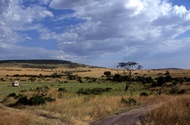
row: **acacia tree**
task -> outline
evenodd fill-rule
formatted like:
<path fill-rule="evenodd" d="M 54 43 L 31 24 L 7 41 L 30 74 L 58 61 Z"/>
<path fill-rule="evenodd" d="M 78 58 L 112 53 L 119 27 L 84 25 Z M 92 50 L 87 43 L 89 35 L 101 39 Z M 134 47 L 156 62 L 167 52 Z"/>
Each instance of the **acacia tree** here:
<path fill-rule="evenodd" d="M 123 70 L 127 70 L 129 73 L 128 78 L 128 82 L 126 82 L 125 92 L 126 91 L 127 91 L 129 87 L 129 86 L 131 83 L 132 72 L 136 69 L 141 69 L 142 67 L 142 66 L 135 62 L 126 62 L 128 63 L 124 62 L 122 62 L 118 63 L 118 67 L 117 65 L 118 69 L 119 67 L 125 69 Z"/>

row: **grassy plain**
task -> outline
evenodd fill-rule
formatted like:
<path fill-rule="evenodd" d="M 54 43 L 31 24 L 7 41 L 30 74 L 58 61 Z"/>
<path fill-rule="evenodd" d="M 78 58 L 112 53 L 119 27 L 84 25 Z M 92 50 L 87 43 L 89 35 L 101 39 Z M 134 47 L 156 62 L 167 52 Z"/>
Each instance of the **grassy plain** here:
<path fill-rule="evenodd" d="M 144 116 L 142 116 L 140 120 L 137 123 L 137 124 L 142 125 L 177 125 L 189 125 L 190 123 L 189 118 L 190 120 L 190 96 L 188 95 L 185 95 L 181 96 L 174 96 L 165 104 L 157 109 L 154 110 Z"/>
<path fill-rule="evenodd" d="M 62 125 L 66 124 L 75 125 L 85 125 L 93 121 L 98 119 L 103 118 L 112 114 L 119 113 L 135 108 L 162 102 L 169 102 L 158 110 L 152 112 L 148 115 L 143 118 L 145 120 L 140 123 L 143 124 L 156 123 L 157 116 L 161 116 L 159 120 L 162 121 L 164 117 L 172 116 L 173 111 L 177 113 L 175 116 L 179 115 L 174 109 L 178 109 L 184 105 L 188 105 L 184 109 L 180 109 L 180 115 L 187 111 L 189 112 L 180 118 L 184 121 L 183 118 L 190 118 L 186 117 L 190 111 L 185 109 L 189 109 L 190 102 L 188 94 L 180 95 L 158 95 L 154 94 L 146 97 L 141 97 L 138 95 L 142 92 L 150 93 L 150 91 L 145 89 L 141 84 L 135 83 L 133 85 L 133 97 L 137 101 L 137 105 L 127 105 L 121 103 L 121 98 L 129 99 L 130 95 L 130 91 L 126 92 L 123 91 L 125 87 L 125 82 L 121 83 L 114 82 L 102 80 L 106 77 L 103 76 L 105 71 L 111 71 L 112 75 L 117 73 L 122 74 L 124 73 L 122 69 L 114 69 L 91 67 L 78 67 L 70 68 L 60 65 L 55 68 L 23 68 L 21 64 L 13 64 L 5 65 L 0 65 L 0 124 L 4 125 L 8 124 L 21 125 L 49 125 L 58 124 Z M 16 100 L 12 98 L 5 100 L 6 96 L 11 93 L 22 94 L 29 96 L 37 94 L 36 88 L 41 88 L 39 87 L 44 87 L 49 88 L 45 96 L 51 97 L 57 100 L 53 102 L 47 102 L 46 104 L 37 106 L 28 106 L 8 107 L 8 105 L 15 102 Z M 84 89 L 91 88 L 89 89 L 98 88 L 112 88 L 111 92 L 105 92 L 100 95 L 78 95 L 77 91 L 82 88 Z M 139 70 L 133 72 L 133 76 L 150 76 L 154 78 L 161 76 L 165 74 L 166 70 Z M 172 77 L 185 77 L 190 78 L 190 70 L 169 70 Z M 65 77 L 65 72 L 70 72 L 74 75 L 82 77 L 83 82 L 81 83 L 75 80 L 68 80 L 66 76 Z M 61 78 L 43 77 L 36 77 L 35 81 L 31 81 L 31 76 L 50 76 L 55 73 L 61 75 Z M 16 80 L 20 82 L 20 87 L 12 87 L 11 82 Z M 183 83 L 178 87 L 187 89 L 190 88 L 189 83 Z M 86 77 L 95 78 L 98 79 L 94 82 L 90 82 L 84 78 Z M 65 88 L 68 92 L 59 92 L 58 89 L 61 88 Z M 177 124 L 182 125 L 182 123 L 188 123 L 190 122 L 180 122 Z M 162 112 L 165 116 L 161 118 Z M 150 121 L 151 118 L 154 121 Z M 172 108 L 169 106 L 172 105 Z"/>

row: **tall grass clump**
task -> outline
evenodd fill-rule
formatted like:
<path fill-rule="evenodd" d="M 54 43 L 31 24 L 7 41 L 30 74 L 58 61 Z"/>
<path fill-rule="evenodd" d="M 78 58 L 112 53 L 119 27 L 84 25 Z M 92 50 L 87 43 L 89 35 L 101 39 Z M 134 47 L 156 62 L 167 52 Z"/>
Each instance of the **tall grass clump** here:
<path fill-rule="evenodd" d="M 55 99 L 57 100 L 53 103 L 49 103 L 48 105 L 42 105 L 37 108 L 47 111 L 50 113 L 47 115 L 56 116 L 56 114 L 58 118 L 67 123 L 73 125 L 81 123 L 81 125 L 87 124 L 88 122 L 100 119 L 110 115 L 114 113 L 118 113 L 119 112 L 123 109 L 125 108 L 126 109 L 132 106 L 127 106 L 123 107 L 123 106 L 120 102 L 121 97 L 119 96 L 103 96 L 105 95 L 99 96 L 95 95 L 81 96 L 75 96 L 69 97 L 69 95 L 65 95 L 64 98 L 60 99 Z M 31 110 L 35 111 L 37 109 L 31 109 L 35 107 L 30 107 Z"/>
<path fill-rule="evenodd" d="M 14 111 L 2 109 L 0 109 L 0 117 L 1 115 L 0 120 L 0 124 L 3 125 L 14 125 L 12 124 L 17 125 L 29 125 L 31 122 L 30 116 L 25 114 L 26 113 L 20 112 L 19 113 Z"/>
<path fill-rule="evenodd" d="M 184 96 L 179 96 L 173 99 L 169 102 L 165 104 L 164 104 L 160 107 L 159 108 L 152 111 L 146 115 L 142 117 L 140 121 L 141 123 L 141 125 L 190 125 L 190 96 L 188 95 Z"/>

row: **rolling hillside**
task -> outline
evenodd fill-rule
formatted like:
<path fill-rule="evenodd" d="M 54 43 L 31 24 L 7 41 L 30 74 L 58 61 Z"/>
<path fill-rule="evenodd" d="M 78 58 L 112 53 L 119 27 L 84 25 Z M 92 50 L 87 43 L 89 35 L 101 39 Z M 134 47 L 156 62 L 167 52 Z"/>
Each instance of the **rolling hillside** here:
<path fill-rule="evenodd" d="M 66 67 L 70 68 L 83 67 L 91 67 L 93 66 L 89 66 L 82 64 L 75 63 L 70 61 L 62 60 L 49 60 L 44 59 L 40 60 L 1 60 L 0 62 L 0 66 L 2 67 L 6 66 L 4 67 L 9 66 L 13 66 L 25 68 L 44 68 L 42 69 L 51 68 Z"/>

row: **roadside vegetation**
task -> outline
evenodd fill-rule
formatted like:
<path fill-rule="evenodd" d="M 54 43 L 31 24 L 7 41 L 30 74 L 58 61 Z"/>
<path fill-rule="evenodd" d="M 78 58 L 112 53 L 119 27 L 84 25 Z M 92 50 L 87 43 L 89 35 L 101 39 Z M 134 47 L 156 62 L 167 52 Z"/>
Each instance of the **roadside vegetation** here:
<path fill-rule="evenodd" d="M 41 125 L 63 124 L 84 125 L 96 120 L 101 119 L 107 116 L 120 113 L 136 108 L 159 103 L 164 103 L 160 108 L 153 111 L 139 119 L 137 122 L 142 125 L 149 124 L 176 124 L 180 125 L 189 124 L 190 108 L 190 70 L 147 70 L 131 69 L 130 76 L 128 70 L 124 69 L 111 69 L 92 67 L 90 68 L 83 65 L 83 67 L 74 67 L 70 68 L 61 66 L 56 68 L 55 65 L 49 64 L 43 68 L 43 65 L 38 66 L 24 62 L 21 64 L 16 64 L 12 67 L 1 67 L 0 72 L 0 115 L 2 116 L 0 119 L 0 124 L 9 124 L 14 123 L 19 125 L 22 124 L 28 125 L 37 124 Z M 12 87 L 11 82 L 16 80 L 20 82 L 20 87 Z M 23 65 L 32 66 L 33 67 L 22 67 Z M 164 120 L 167 116 L 168 119 Z M 57 66 L 61 64 L 56 64 Z"/>
<path fill-rule="evenodd" d="M 180 96 L 174 97 L 169 101 L 165 104 L 164 104 L 160 107 L 141 117 L 140 120 L 137 121 L 138 124 L 145 125 L 180 125 L 189 125 L 190 123 L 189 118 L 190 120 L 190 96 L 188 95 L 182 95 L 184 96 Z"/>

